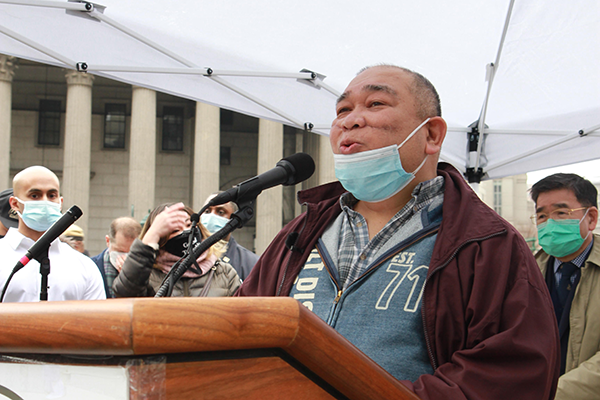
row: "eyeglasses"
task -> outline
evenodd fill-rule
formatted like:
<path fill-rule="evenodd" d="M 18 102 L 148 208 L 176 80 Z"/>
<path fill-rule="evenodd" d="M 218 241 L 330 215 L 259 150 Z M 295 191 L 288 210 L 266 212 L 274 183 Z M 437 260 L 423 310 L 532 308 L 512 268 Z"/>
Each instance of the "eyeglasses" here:
<path fill-rule="evenodd" d="M 571 214 L 574 212 L 586 209 L 590 207 L 582 207 L 574 209 L 561 208 L 554 210 L 549 213 L 545 212 L 541 212 L 537 213 L 530 217 L 530 218 L 534 224 L 538 225 L 545 222 L 549 219 L 556 220 L 561 220 L 570 219 Z"/>

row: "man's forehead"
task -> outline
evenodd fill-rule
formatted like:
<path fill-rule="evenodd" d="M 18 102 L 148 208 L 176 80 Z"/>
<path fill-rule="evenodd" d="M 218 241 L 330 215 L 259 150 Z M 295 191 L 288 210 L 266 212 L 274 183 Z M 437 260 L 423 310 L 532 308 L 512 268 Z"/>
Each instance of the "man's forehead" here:
<path fill-rule="evenodd" d="M 566 189 L 558 189 L 545 192 L 539 194 L 536 203 L 536 209 L 543 209 L 548 208 L 552 209 L 561 208 L 574 208 L 581 207 L 581 205 L 575 194 L 572 190 Z"/>
<path fill-rule="evenodd" d="M 51 171 L 37 170 L 33 170 L 19 176 L 14 182 L 14 191 L 25 191 L 26 193 L 44 191 L 59 191 L 60 185 L 57 177 Z"/>
<path fill-rule="evenodd" d="M 397 91 L 390 86 L 386 84 L 364 84 L 363 86 L 358 88 L 358 90 L 354 89 L 354 92 L 382 92 L 387 93 L 394 96 L 398 95 Z M 338 103 L 346 99 L 353 94 L 353 89 L 348 89 L 338 98 L 337 103 Z"/>
<path fill-rule="evenodd" d="M 32 186 L 28 188 L 27 187 L 26 193 L 43 192 L 57 192 L 59 191 L 58 187 L 54 186 L 49 186 L 51 187 L 45 186 Z"/>
<path fill-rule="evenodd" d="M 559 202 L 548 204 L 538 204 L 536 210 L 551 209 L 567 208 L 571 208 L 572 206 L 573 205 L 566 202 L 561 202 L 560 200 Z"/>

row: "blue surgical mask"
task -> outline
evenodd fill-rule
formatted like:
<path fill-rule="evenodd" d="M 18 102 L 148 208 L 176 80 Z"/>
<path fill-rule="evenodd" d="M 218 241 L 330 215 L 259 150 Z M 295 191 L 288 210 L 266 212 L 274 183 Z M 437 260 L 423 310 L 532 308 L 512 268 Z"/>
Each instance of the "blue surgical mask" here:
<path fill-rule="evenodd" d="M 47 230 L 62 216 L 61 211 L 61 204 L 45 200 L 23 201 L 16 197 L 17 201 L 24 205 L 23 213 L 16 211 L 27 227 L 35 231 L 44 232 Z"/>
<path fill-rule="evenodd" d="M 400 145 L 393 145 L 381 148 L 348 155 L 340 154 L 334 154 L 335 170 L 336 176 L 345 189 L 351 193 L 359 200 L 370 202 L 379 202 L 387 199 L 398 193 L 408 185 L 425 163 L 427 156 L 417 168 L 411 173 L 406 172 L 402 166 L 398 150 L 424 126 L 431 119 L 428 118 L 413 130 Z"/>
<path fill-rule="evenodd" d="M 201 215 L 201 222 L 207 229 L 211 234 L 213 234 L 222 229 L 229 221 L 229 219 L 222 217 L 212 213 L 205 213 Z"/>
<path fill-rule="evenodd" d="M 574 219 L 557 220 L 549 219 L 537 226 L 539 244 L 546 253 L 552 256 L 559 258 L 567 256 L 576 252 L 582 245 L 590 233 L 583 239 L 580 232 L 580 224 L 587 214 L 589 208 L 580 220 Z"/>

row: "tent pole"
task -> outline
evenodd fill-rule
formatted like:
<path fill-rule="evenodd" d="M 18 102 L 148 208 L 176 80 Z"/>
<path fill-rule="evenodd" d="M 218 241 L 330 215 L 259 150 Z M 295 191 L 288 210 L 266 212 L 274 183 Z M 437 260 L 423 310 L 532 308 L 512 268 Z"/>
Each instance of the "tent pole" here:
<path fill-rule="evenodd" d="M 52 8 L 59 8 L 67 10 L 79 11 L 83 11 L 85 12 L 90 11 L 89 7 L 93 7 L 93 3 L 87 3 L 91 5 L 87 7 L 86 3 L 65 2 L 54 1 L 32 0 L 1 0 L 0 3 L 7 4 L 21 5 L 28 6 L 34 6 Z"/>
<path fill-rule="evenodd" d="M 565 137 L 554 141 L 545 145 L 535 149 L 515 156 L 498 163 L 488 166 L 487 170 L 488 172 L 517 160 L 533 155 L 550 148 L 555 147 L 571 140 L 587 136 L 600 129 L 600 125 L 596 125 L 588 129 L 582 130 L 577 131 L 579 132 L 572 133 Z"/>
<path fill-rule="evenodd" d="M 233 91 L 255 103 L 267 109 L 293 123 L 297 127 L 301 129 L 306 129 L 307 125 L 313 126 L 309 122 L 305 123 L 299 121 L 288 115 L 282 111 L 276 108 L 252 95 L 224 80 L 218 77 L 212 76 L 211 75 L 211 79 L 225 87 Z"/>
<path fill-rule="evenodd" d="M 188 67 L 197 67 L 195 64 L 163 47 L 137 33 L 123 25 L 99 12 L 93 11 L 89 13 L 90 16 L 99 20 L 107 24 L 156 50 L 175 60 Z"/>
<path fill-rule="evenodd" d="M 23 36 L 3 26 L 0 26 L 0 32 L 36 50 L 37 50 L 62 63 L 64 67 L 75 69 L 76 61 L 71 60 L 64 56 L 55 52 L 44 46 L 26 38 Z"/>
<path fill-rule="evenodd" d="M 487 77 L 488 85 L 481 112 L 478 120 L 478 124 L 477 128 L 480 135 L 478 143 L 476 159 L 474 168 L 477 172 L 480 166 L 480 160 L 484 137 L 482 136 L 485 132 L 485 124 L 489 100 L 493 83 L 497 69 L 499 68 L 501 55 L 509 26 L 514 4 L 514 0 L 511 0 L 509 6 L 496 58 L 495 62 L 488 65 L 487 68 Z"/>

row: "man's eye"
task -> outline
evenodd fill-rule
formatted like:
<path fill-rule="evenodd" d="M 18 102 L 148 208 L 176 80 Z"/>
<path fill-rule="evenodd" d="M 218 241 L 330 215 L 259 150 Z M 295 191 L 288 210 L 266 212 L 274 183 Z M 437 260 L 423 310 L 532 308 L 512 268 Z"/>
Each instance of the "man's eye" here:
<path fill-rule="evenodd" d="M 344 107 L 337 110 L 337 115 L 339 115 L 346 112 L 350 111 L 350 109 L 348 107 Z"/>
<path fill-rule="evenodd" d="M 379 101 L 373 101 L 373 103 L 372 101 L 370 105 L 371 107 L 375 106 L 379 106 L 384 105 L 384 103 Z"/>

